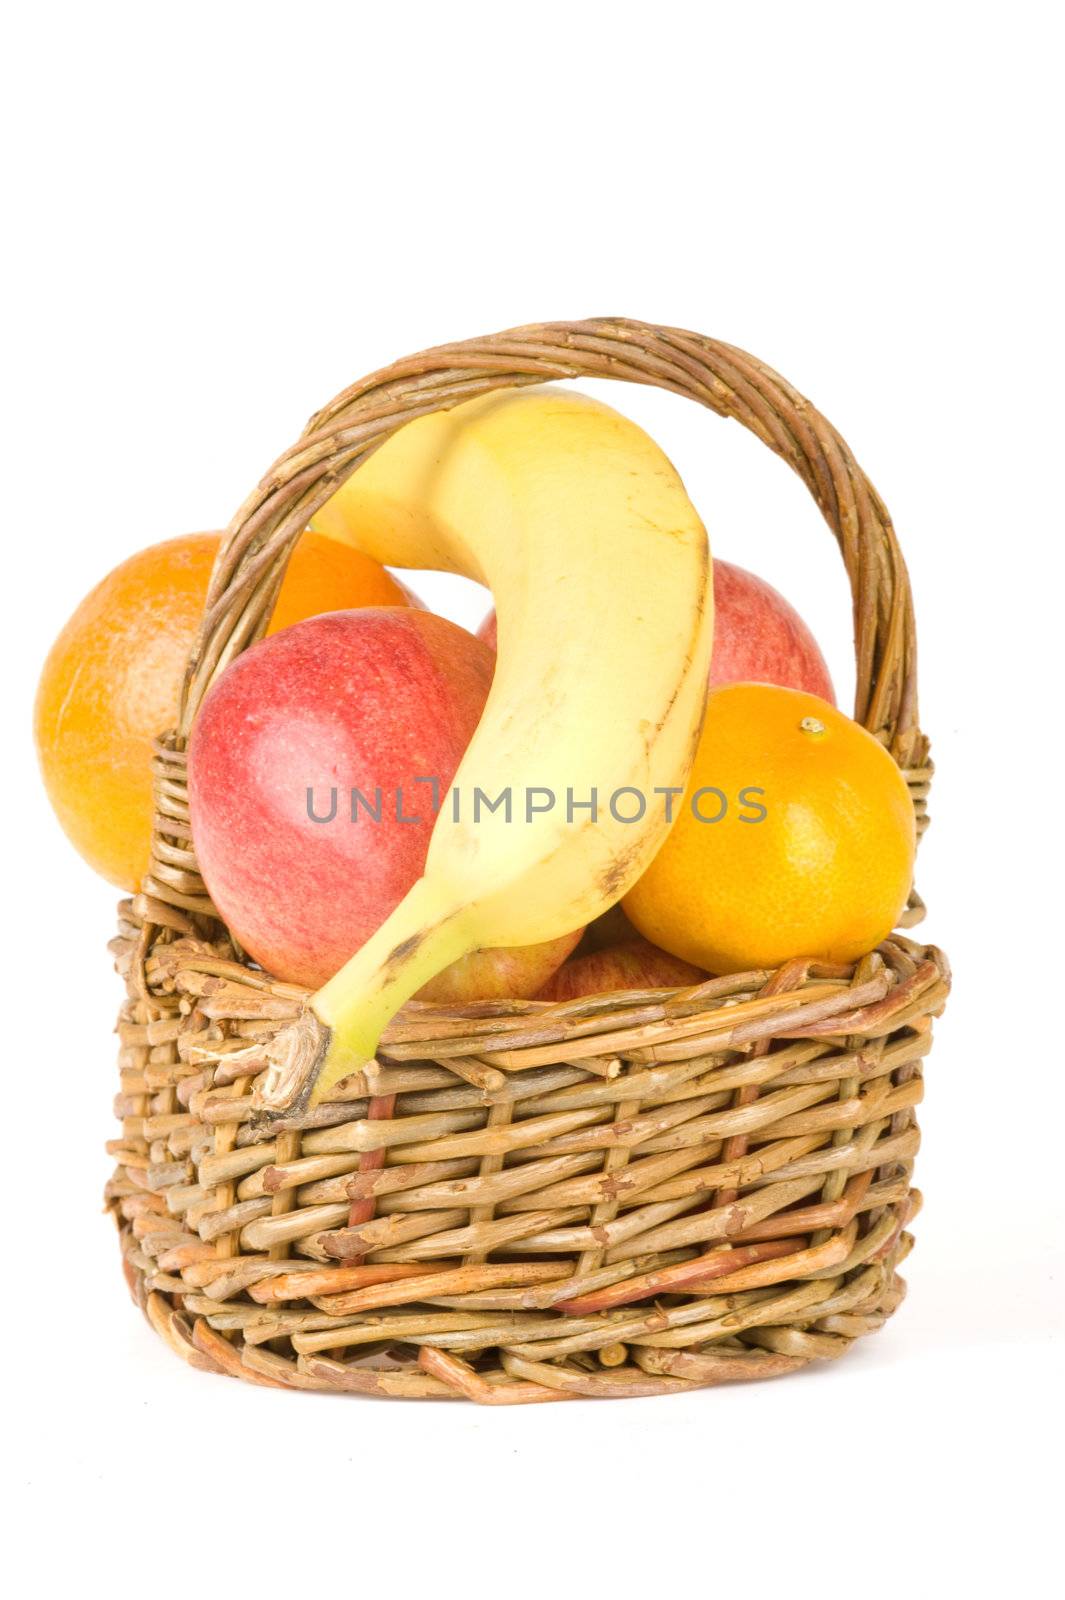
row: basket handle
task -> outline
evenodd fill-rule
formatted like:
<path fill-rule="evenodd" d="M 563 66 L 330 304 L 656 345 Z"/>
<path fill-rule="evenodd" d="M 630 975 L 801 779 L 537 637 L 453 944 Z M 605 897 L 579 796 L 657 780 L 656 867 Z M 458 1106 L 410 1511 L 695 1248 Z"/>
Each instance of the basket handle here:
<path fill-rule="evenodd" d="M 803 396 L 768 366 L 736 347 L 686 331 L 624 319 L 606 318 L 530 325 L 429 350 L 402 360 L 354 384 L 313 416 L 299 441 L 279 458 L 240 509 L 226 532 L 211 578 L 202 625 L 185 673 L 177 730 L 159 744 L 167 784 L 179 779 L 175 767 L 204 694 L 230 661 L 265 632 L 292 548 L 316 511 L 376 448 L 407 422 L 491 391 L 564 379 L 607 378 L 670 389 L 742 424 L 791 466 L 811 493 L 840 546 L 852 591 L 857 672 L 855 717 L 889 749 L 909 782 L 919 828 L 923 830 L 929 777 L 928 742 L 918 727 L 915 624 L 908 573 L 887 510 L 840 435 Z M 188 840 L 177 845 L 164 814 L 158 820 L 148 892 L 191 910 L 205 907 Z"/>

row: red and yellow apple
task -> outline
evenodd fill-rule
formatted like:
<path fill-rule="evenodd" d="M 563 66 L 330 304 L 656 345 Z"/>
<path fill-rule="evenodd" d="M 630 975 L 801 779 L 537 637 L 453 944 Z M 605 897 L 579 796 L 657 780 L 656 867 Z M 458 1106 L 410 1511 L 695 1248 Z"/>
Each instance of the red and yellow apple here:
<path fill-rule="evenodd" d="M 261 641 L 233 661 L 207 695 L 194 725 L 189 748 L 189 801 L 194 842 L 205 883 L 223 919 L 254 959 L 275 976 L 316 989 L 337 971 L 389 915 L 423 871 L 434 820 L 434 797 L 444 797 L 483 710 L 495 665 L 491 651 L 466 631 L 430 612 L 395 607 L 322 614 Z M 547 945 L 475 952 L 436 977 L 421 998 L 457 1004 L 496 996 L 531 997 L 579 941 L 580 929 Z"/>
<path fill-rule="evenodd" d="M 708 974 L 691 964 L 666 952 L 642 937 L 636 936 L 622 943 L 581 954 L 565 962 L 538 993 L 536 999 L 559 1002 L 612 991 L 687 987 L 703 982 Z"/>

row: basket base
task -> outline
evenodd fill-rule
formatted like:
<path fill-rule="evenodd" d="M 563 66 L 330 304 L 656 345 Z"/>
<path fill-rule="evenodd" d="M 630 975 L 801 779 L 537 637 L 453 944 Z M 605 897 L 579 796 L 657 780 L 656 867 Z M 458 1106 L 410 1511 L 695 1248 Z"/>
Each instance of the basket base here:
<path fill-rule="evenodd" d="M 221 935 L 213 944 L 187 933 L 145 948 L 132 920 L 115 943 L 131 989 L 120 1020 L 122 1126 L 106 1201 L 120 1228 L 130 1289 L 157 1331 L 192 1365 L 269 1386 L 501 1404 L 659 1394 L 783 1374 L 842 1354 L 855 1339 L 880 1327 L 903 1297 L 898 1271 L 921 1196 L 911 1187 L 924 1058 L 950 983 L 943 955 L 898 935 L 852 966 L 797 961 L 775 973 L 742 973 L 681 990 L 615 992 L 574 1003 L 508 1002 L 450 1010 L 412 1004 L 383 1037 L 379 1060 L 335 1086 L 335 1099 L 306 1111 L 264 1118 L 254 1096 L 265 1043 L 300 1010 L 304 997 L 239 962 Z"/>
<path fill-rule="evenodd" d="M 391 1352 L 367 1361 L 341 1359 L 327 1351 L 284 1355 L 238 1330 L 211 1326 L 241 1319 L 241 1311 L 227 1315 L 220 1297 L 213 1314 L 186 1308 L 190 1296 L 149 1288 L 150 1267 L 131 1228 L 120 1227 L 124 1273 L 132 1298 L 170 1348 L 192 1367 L 268 1387 L 422 1400 L 466 1399 L 485 1405 L 522 1405 L 578 1398 L 607 1399 L 647 1397 L 784 1376 L 814 1363 L 840 1358 L 858 1338 L 880 1329 L 904 1298 L 906 1285 L 896 1270 L 913 1245 L 912 1235 L 901 1231 L 884 1259 L 835 1278 L 778 1285 L 772 1299 L 760 1302 L 761 1322 L 699 1349 L 623 1339 L 577 1358 L 540 1360 L 500 1347 L 479 1351 L 477 1366 L 444 1349 L 423 1343 L 406 1361 Z M 796 1321 L 797 1301 L 810 1298 L 811 1287 L 826 1293 Z M 645 1316 L 619 1319 L 617 1332 L 652 1319 Z M 560 1335 L 569 1320 L 558 1316 Z"/>

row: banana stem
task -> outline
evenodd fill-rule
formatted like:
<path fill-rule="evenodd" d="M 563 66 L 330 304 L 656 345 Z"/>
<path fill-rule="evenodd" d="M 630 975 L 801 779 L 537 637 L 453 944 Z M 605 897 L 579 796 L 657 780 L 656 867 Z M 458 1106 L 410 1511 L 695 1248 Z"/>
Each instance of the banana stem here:
<path fill-rule="evenodd" d="M 438 972 L 476 946 L 467 933 L 468 914 L 453 898 L 442 894 L 440 885 L 421 877 L 385 922 L 336 975 L 313 996 L 304 1015 L 274 1038 L 267 1050 L 269 1070 L 256 1098 L 259 1105 L 270 1112 L 301 1112 L 320 1103 L 340 1080 L 364 1068 L 373 1058 L 382 1032 L 397 1010 Z"/>

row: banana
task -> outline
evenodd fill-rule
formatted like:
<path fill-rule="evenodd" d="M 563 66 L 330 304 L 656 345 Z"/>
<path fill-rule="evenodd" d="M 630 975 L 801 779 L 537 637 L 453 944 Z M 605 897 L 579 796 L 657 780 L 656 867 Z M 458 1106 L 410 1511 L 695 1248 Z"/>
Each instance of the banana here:
<path fill-rule="evenodd" d="M 489 395 L 407 424 L 351 477 L 315 519 L 316 528 L 339 535 L 385 564 L 457 572 L 489 586 L 498 617 L 498 658 L 493 686 L 480 723 L 437 815 L 423 876 L 382 926 L 269 1047 L 257 1102 L 268 1111 L 299 1111 L 320 1101 L 340 1079 L 371 1061 L 382 1031 L 400 1005 L 445 966 L 475 948 L 541 943 L 591 920 L 619 899 L 654 856 L 669 827 L 664 790 L 682 791 L 700 732 L 712 638 L 712 589 L 707 534 L 670 462 L 643 431 L 607 406 L 572 392 L 542 389 Z M 510 791 L 511 820 L 499 795 Z"/>

